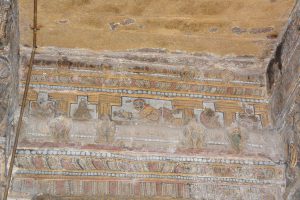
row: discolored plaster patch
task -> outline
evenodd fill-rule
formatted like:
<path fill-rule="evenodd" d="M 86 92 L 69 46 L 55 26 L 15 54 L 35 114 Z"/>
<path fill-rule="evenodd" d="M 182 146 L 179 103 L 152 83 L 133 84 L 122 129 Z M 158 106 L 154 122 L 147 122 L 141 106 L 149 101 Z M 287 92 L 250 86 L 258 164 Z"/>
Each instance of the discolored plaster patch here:
<path fill-rule="evenodd" d="M 239 27 L 234 27 L 233 29 L 232 27 L 232 32 L 236 34 L 241 34 L 247 32 L 247 30 Z"/>

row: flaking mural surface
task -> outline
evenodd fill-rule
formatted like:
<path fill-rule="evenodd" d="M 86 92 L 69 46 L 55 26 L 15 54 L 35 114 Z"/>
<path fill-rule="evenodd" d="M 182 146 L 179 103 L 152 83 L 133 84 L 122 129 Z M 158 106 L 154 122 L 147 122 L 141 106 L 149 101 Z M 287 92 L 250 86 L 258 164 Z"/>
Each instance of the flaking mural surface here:
<path fill-rule="evenodd" d="M 170 49 L 141 47 L 137 38 L 125 46 L 124 41 L 116 40 L 122 48 L 113 47 L 99 52 L 85 49 L 41 46 L 40 42 L 33 62 L 33 68 L 17 152 L 9 195 L 11 199 L 45 200 L 122 199 L 146 199 L 253 200 L 294 200 L 300 198 L 299 156 L 300 132 L 299 62 L 300 52 L 299 23 L 299 2 L 297 2 L 282 33 L 276 32 L 282 25 L 268 26 L 258 20 L 253 20 L 265 26 L 253 27 L 249 18 L 249 28 L 232 24 L 221 27 L 210 27 L 209 34 L 215 34 L 219 39 L 209 36 L 208 43 L 202 38 L 203 47 L 216 46 L 220 43 L 218 34 L 226 33 L 226 26 L 229 31 L 227 38 L 237 43 L 227 44 L 228 49 L 215 49 L 221 56 L 209 53 L 197 53 L 175 50 L 170 41 L 162 45 Z M 26 42 L 20 45 L 21 51 L 19 55 L 16 1 L 6 1 L 0 7 L 0 162 L 0 194 L 6 183 L 7 167 L 18 114 L 17 102 L 23 95 L 31 51 Z M 195 27 L 194 33 L 184 33 L 182 29 L 191 27 L 201 22 L 170 27 L 171 22 L 161 17 L 162 11 L 158 10 L 154 20 L 163 20 L 159 24 L 137 17 L 119 17 L 108 23 L 101 30 L 105 35 L 108 30 L 111 39 L 124 32 L 128 38 L 135 37 L 148 27 L 141 24 L 152 24 L 157 37 L 144 42 L 151 45 L 151 41 L 163 41 L 164 34 L 171 33 L 180 38 L 184 35 L 192 36 L 176 42 L 188 50 L 191 41 L 200 31 L 203 36 L 204 29 Z M 261 2 L 276 13 L 292 0 L 282 1 Z M 64 20 L 56 20 L 53 30 L 59 31 L 62 24 L 68 34 L 70 23 L 80 23 Z M 72 0 L 75 7 L 79 5 L 85 10 L 94 0 Z M 39 18 L 39 36 L 43 35 L 49 31 L 43 18 Z M 206 6 L 206 12 L 211 13 L 209 8 L 217 8 L 219 4 L 211 4 L 199 0 Z M 240 8 L 244 3 L 240 0 L 229 4 Z M 22 22 L 26 21 L 28 16 L 21 5 L 20 10 L 23 14 Z M 164 11 L 174 18 L 171 7 Z M 222 16 L 232 16 L 223 12 L 213 9 Z M 107 9 L 115 12 L 116 8 L 107 5 Z M 196 38 L 192 43 L 193 49 L 197 48 Z M 48 46 L 53 40 L 53 35 L 49 35 Z M 149 1 L 149 8 L 157 9 L 153 4 Z M 22 2 L 23 7 L 30 8 L 29 4 Z M 61 43 L 67 45 L 71 41 L 67 39 Z M 39 10 L 47 10 L 46 6 L 40 6 Z M 235 54 L 227 54 L 233 47 Z M 83 45 L 84 40 L 77 39 L 79 44 Z M 127 6 L 132 6 L 132 1 L 128 0 Z M 197 12 L 188 15 L 194 18 Z M 20 28 L 25 29 L 25 25 L 20 23 Z M 94 47 L 100 44 L 93 40 Z M 18 73 L 19 58 L 21 66 Z M 90 27 L 81 28 L 82 32 Z M 264 9 L 256 5 L 257 10 Z M 249 10 L 255 9 L 250 4 Z M 41 43 L 46 39 L 40 37 Z"/>

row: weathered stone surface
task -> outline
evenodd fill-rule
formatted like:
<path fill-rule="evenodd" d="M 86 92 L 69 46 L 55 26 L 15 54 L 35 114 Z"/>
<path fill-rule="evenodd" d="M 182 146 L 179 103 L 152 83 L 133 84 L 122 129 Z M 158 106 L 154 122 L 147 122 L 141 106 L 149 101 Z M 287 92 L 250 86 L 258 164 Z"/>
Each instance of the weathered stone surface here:
<path fill-rule="evenodd" d="M 0 199 L 2 198 L 3 190 L 5 184 L 6 176 L 5 178 L 7 159 L 10 153 L 10 145 L 9 141 L 13 138 L 13 129 L 12 125 L 15 111 L 17 106 L 18 100 L 18 80 L 19 58 L 19 43 L 18 20 L 18 8 L 17 1 L 13 0 L 11 1 L 1 1 L 0 4 L 0 136 L 1 140 L 0 147 L 1 151 L 0 162 Z"/>
<path fill-rule="evenodd" d="M 222 55 L 249 55 L 263 57 L 270 52 L 270 46 L 275 45 L 277 36 L 281 31 L 296 0 L 266 1 L 254 0 L 247 1 L 241 0 L 229 0 L 222 2 L 218 0 L 138 0 L 112 0 L 108 2 L 104 0 L 73 0 L 55 1 L 39 0 L 39 23 L 41 27 L 39 41 L 40 46 L 53 46 L 65 48 L 86 48 L 94 50 L 103 50 L 122 51 L 130 49 L 149 48 L 165 48 L 172 51 L 204 52 Z M 20 0 L 22 44 L 31 45 L 31 33 L 30 29 L 33 1 Z"/>
<path fill-rule="evenodd" d="M 300 5 L 299 1 L 290 19 L 290 22 L 285 33 L 282 37 L 282 39 L 273 58 L 270 63 L 268 71 L 269 89 L 272 94 L 272 118 L 274 122 L 274 125 L 284 137 L 286 142 L 286 159 L 288 163 L 288 167 L 286 172 L 287 176 L 287 187 L 284 198 L 290 200 L 298 198 L 300 185 L 299 168 L 300 137 L 300 89 L 299 85 L 300 63 L 299 61 L 300 57 L 300 39 L 299 35 L 300 17 Z"/>

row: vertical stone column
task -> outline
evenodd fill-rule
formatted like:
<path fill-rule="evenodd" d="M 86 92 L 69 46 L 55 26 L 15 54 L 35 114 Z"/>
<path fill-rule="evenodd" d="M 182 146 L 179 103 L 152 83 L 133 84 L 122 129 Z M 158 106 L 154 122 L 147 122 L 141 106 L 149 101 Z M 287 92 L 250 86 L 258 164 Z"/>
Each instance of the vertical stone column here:
<path fill-rule="evenodd" d="M 288 154 L 287 159 L 288 163 L 287 176 L 287 182 L 286 199 L 291 200 L 296 200 L 300 198 L 300 165 L 299 161 L 300 143 L 300 87 L 298 86 L 295 93 L 292 98 L 293 102 L 286 117 L 285 122 L 285 126 L 283 130 L 286 136 L 287 144 L 287 152 Z M 299 56 L 300 59 L 300 53 Z"/>
<path fill-rule="evenodd" d="M 284 199 L 295 200 L 300 198 L 300 164 L 299 160 L 300 156 L 300 106 L 300 56 L 300 2 L 299 0 L 290 19 L 290 21 L 286 31 L 282 38 L 281 42 L 277 48 L 274 56 L 269 65 L 268 71 L 269 88 L 272 95 L 271 107 L 272 109 L 272 117 L 278 131 L 278 132 L 284 136 L 286 144 L 286 155 L 287 169 L 286 173 L 287 181 L 287 186 Z"/>
<path fill-rule="evenodd" d="M 10 155 L 11 143 L 13 140 L 14 133 L 13 126 L 14 113 L 18 105 L 18 80 L 19 58 L 19 32 L 18 28 L 19 24 L 18 19 L 18 11 L 17 0 L 2 0 L 0 3 L 0 155 L 0 200 L 2 196 L 5 185 L 6 180 L 7 165 L 7 161 Z"/>

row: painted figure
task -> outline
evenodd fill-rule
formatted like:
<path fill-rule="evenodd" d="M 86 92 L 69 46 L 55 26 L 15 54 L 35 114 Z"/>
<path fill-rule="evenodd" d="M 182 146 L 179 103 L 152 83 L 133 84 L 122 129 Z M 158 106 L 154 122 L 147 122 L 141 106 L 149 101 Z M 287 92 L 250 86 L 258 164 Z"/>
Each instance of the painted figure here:
<path fill-rule="evenodd" d="M 244 105 L 244 113 L 241 113 L 237 114 L 237 120 L 240 126 L 247 128 L 256 129 L 262 128 L 262 126 L 260 116 L 255 114 L 255 111 L 253 106 L 249 105 Z"/>
<path fill-rule="evenodd" d="M 53 102 L 43 101 L 39 101 L 41 102 L 32 102 L 31 105 L 31 115 L 35 116 L 36 117 L 43 117 L 41 118 L 48 117 L 54 117 L 55 113 L 55 107 Z"/>
<path fill-rule="evenodd" d="M 91 109 L 88 108 L 88 104 L 86 99 L 82 98 L 79 103 L 77 110 L 74 112 L 73 117 L 74 119 L 79 120 L 87 120 L 92 119 L 92 116 L 90 112 Z"/>
<path fill-rule="evenodd" d="M 133 114 L 130 112 L 128 112 L 122 109 L 123 110 L 115 111 L 113 112 L 113 116 L 116 117 L 124 119 L 131 120 L 133 118 Z"/>
<path fill-rule="evenodd" d="M 63 116 L 60 116 L 56 118 L 51 122 L 50 123 L 50 132 L 55 141 L 60 142 L 67 142 L 69 139 L 70 135 L 71 123 L 69 119 Z"/>
<path fill-rule="evenodd" d="M 136 99 L 133 101 L 133 105 L 135 109 L 139 112 L 139 115 L 141 119 L 145 119 L 151 121 L 158 121 L 160 119 L 161 115 L 160 111 L 157 109 L 146 103 L 144 99 Z"/>
<path fill-rule="evenodd" d="M 203 112 L 200 115 L 200 122 L 207 128 L 214 129 L 219 128 L 223 127 L 222 126 L 219 120 L 219 117 L 220 116 L 216 115 L 215 111 L 210 108 L 205 108 Z"/>
<path fill-rule="evenodd" d="M 244 138 L 242 137 L 242 133 L 240 128 L 238 127 L 234 127 L 229 133 L 228 135 L 230 143 L 232 147 L 235 151 L 239 153 L 240 152 L 241 152 L 243 144 L 243 142 L 242 142 Z"/>
<path fill-rule="evenodd" d="M 199 149 L 203 147 L 204 145 L 204 128 L 195 121 L 197 120 L 193 119 L 188 123 L 188 124 L 184 130 L 184 141 L 183 143 L 184 147 L 195 149 Z"/>
<path fill-rule="evenodd" d="M 116 127 L 114 122 L 109 119 L 111 118 L 107 115 L 103 115 L 105 116 L 102 116 L 98 124 L 97 125 L 97 133 L 96 140 L 94 140 L 98 143 L 103 143 L 103 142 L 107 144 L 111 144 L 113 143 L 115 139 L 115 135 Z"/>
<path fill-rule="evenodd" d="M 143 120 L 155 122 L 165 122 L 170 123 L 174 125 L 180 125 L 182 121 L 182 119 L 176 118 L 174 116 L 178 110 L 173 110 L 163 107 L 161 107 L 158 109 L 146 103 L 147 102 L 143 99 L 136 99 L 133 102 L 134 109 L 137 110 L 139 115 L 139 118 Z"/>

